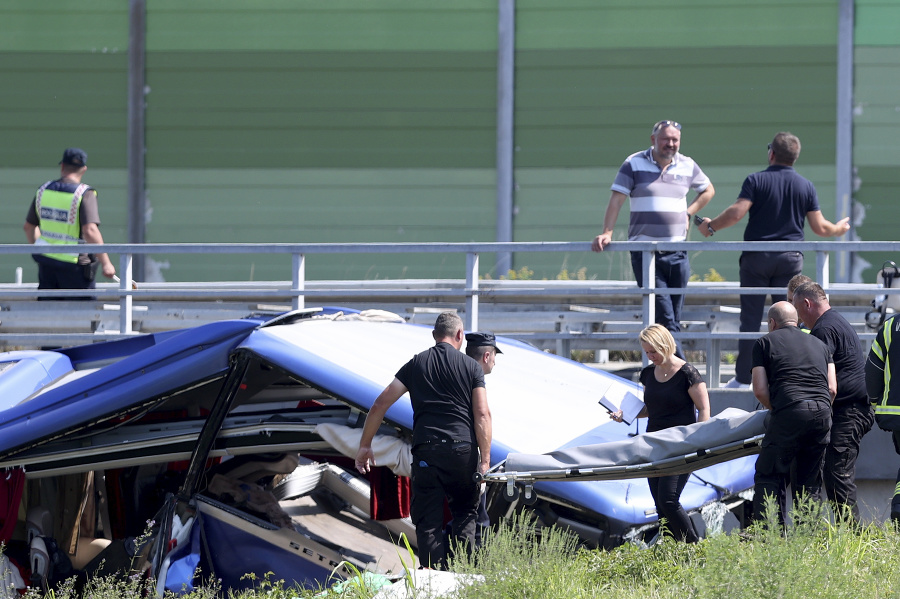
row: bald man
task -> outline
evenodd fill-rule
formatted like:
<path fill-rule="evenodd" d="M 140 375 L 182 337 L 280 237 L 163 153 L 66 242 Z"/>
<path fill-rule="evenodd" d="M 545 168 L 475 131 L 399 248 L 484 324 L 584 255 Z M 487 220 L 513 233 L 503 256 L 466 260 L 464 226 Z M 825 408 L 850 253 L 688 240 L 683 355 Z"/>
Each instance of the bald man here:
<path fill-rule="evenodd" d="M 787 484 L 794 464 L 794 497 L 804 494 L 818 499 L 822 483 L 822 470 L 825 454 L 830 438 L 831 406 L 837 391 L 835 368 L 831 354 L 824 342 L 798 329 L 798 313 L 791 303 L 782 301 L 774 304 L 768 312 L 768 334 L 757 340 L 753 346 L 751 376 L 754 395 L 765 408 L 769 409 L 771 416 L 756 465 L 754 507 L 754 519 L 767 519 L 764 510 L 766 497 L 771 496 L 776 502 L 778 520 L 783 526 Z"/>

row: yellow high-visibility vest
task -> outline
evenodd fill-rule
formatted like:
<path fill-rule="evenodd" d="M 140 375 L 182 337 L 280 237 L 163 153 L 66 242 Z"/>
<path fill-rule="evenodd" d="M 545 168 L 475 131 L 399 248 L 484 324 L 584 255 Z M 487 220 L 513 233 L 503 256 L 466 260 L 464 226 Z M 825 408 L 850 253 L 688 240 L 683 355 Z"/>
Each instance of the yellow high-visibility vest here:
<path fill-rule="evenodd" d="M 80 207 L 83 195 L 91 187 L 86 184 L 72 184 L 57 180 L 45 183 L 37 192 L 35 200 L 35 209 L 40 222 L 41 241 L 53 245 L 76 245 L 85 243 L 80 237 L 81 230 L 80 217 Z M 45 256 L 64 262 L 75 264 L 78 260 L 78 253 L 44 253 Z"/>

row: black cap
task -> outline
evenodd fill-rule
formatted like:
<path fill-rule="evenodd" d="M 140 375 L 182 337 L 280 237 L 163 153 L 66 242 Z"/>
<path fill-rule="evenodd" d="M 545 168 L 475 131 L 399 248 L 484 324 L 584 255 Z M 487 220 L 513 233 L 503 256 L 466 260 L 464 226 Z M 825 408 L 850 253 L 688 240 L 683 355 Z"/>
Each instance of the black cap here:
<path fill-rule="evenodd" d="M 86 166 L 87 158 L 87 153 L 82 149 L 72 147 L 74 148 L 67 148 L 64 152 L 63 157 L 59 164 L 65 164 L 80 167 Z"/>
<path fill-rule="evenodd" d="M 465 335 L 468 347 L 490 346 L 495 348 L 498 354 L 503 352 L 497 347 L 494 333 L 488 332 L 475 332 L 473 333 L 469 333 Z"/>

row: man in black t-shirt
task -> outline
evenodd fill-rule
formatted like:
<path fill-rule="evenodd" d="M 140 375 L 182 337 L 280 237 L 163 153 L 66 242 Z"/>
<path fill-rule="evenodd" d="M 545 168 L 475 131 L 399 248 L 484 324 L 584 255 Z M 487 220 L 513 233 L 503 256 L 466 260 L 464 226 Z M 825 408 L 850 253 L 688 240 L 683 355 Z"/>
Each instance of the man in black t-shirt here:
<path fill-rule="evenodd" d="M 376 399 L 367 415 L 356 459 L 356 468 L 366 474 L 374 463 L 372 441 L 389 407 L 408 391 L 413 409 L 412 472 L 412 519 L 416 529 L 420 565 L 432 568 L 446 568 L 446 558 L 442 536 L 445 497 L 453 519 L 453 535 L 469 548 L 473 548 L 480 487 L 472 476 L 477 472 L 484 473 L 489 469 L 492 429 L 483 372 L 478 363 L 460 351 L 464 339 L 463 322 L 454 312 L 444 312 L 437 317 L 433 333 L 436 345 L 416 355 L 399 370 L 394 379 Z"/>
<path fill-rule="evenodd" d="M 789 302 L 776 302 L 768 312 L 768 334 L 754 342 L 752 357 L 752 389 L 759 402 L 770 411 L 771 416 L 756 465 L 754 504 L 754 519 L 764 519 L 765 498 L 770 495 L 776 500 L 779 521 L 783 523 L 785 507 L 785 490 L 794 463 L 795 496 L 804 493 L 811 497 L 818 497 L 822 479 L 821 473 L 831 425 L 831 405 L 837 390 L 835 367 L 829 350 L 819 339 L 798 329 L 798 314 Z"/>
<path fill-rule="evenodd" d="M 794 289 L 792 300 L 800 319 L 810 330 L 810 334 L 823 341 L 832 354 L 836 371 L 837 393 L 832 408 L 831 440 L 826 451 L 823 473 L 823 481 L 828 499 L 839 506 L 847 506 L 855 520 L 859 518 L 855 477 L 855 467 L 862 437 L 869 431 L 874 423 L 874 413 L 867 396 L 865 380 L 865 359 L 858 335 L 848 321 L 831 307 L 823 288 L 815 282 L 808 282 Z"/>

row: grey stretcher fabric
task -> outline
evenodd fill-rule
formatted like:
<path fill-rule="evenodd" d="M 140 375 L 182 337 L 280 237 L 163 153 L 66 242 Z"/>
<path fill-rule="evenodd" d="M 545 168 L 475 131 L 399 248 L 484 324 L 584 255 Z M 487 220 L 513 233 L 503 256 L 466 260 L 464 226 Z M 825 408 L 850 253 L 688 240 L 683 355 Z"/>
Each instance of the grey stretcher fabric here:
<path fill-rule="evenodd" d="M 516 453 L 509 453 L 504 469 L 506 473 L 575 469 L 620 467 L 652 463 L 712 449 L 765 434 L 765 422 L 768 410 L 749 412 L 734 408 L 729 408 L 705 422 L 671 428 L 656 432 L 642 434 L 627 440 L 575 447 L 539 455 Z"/>

